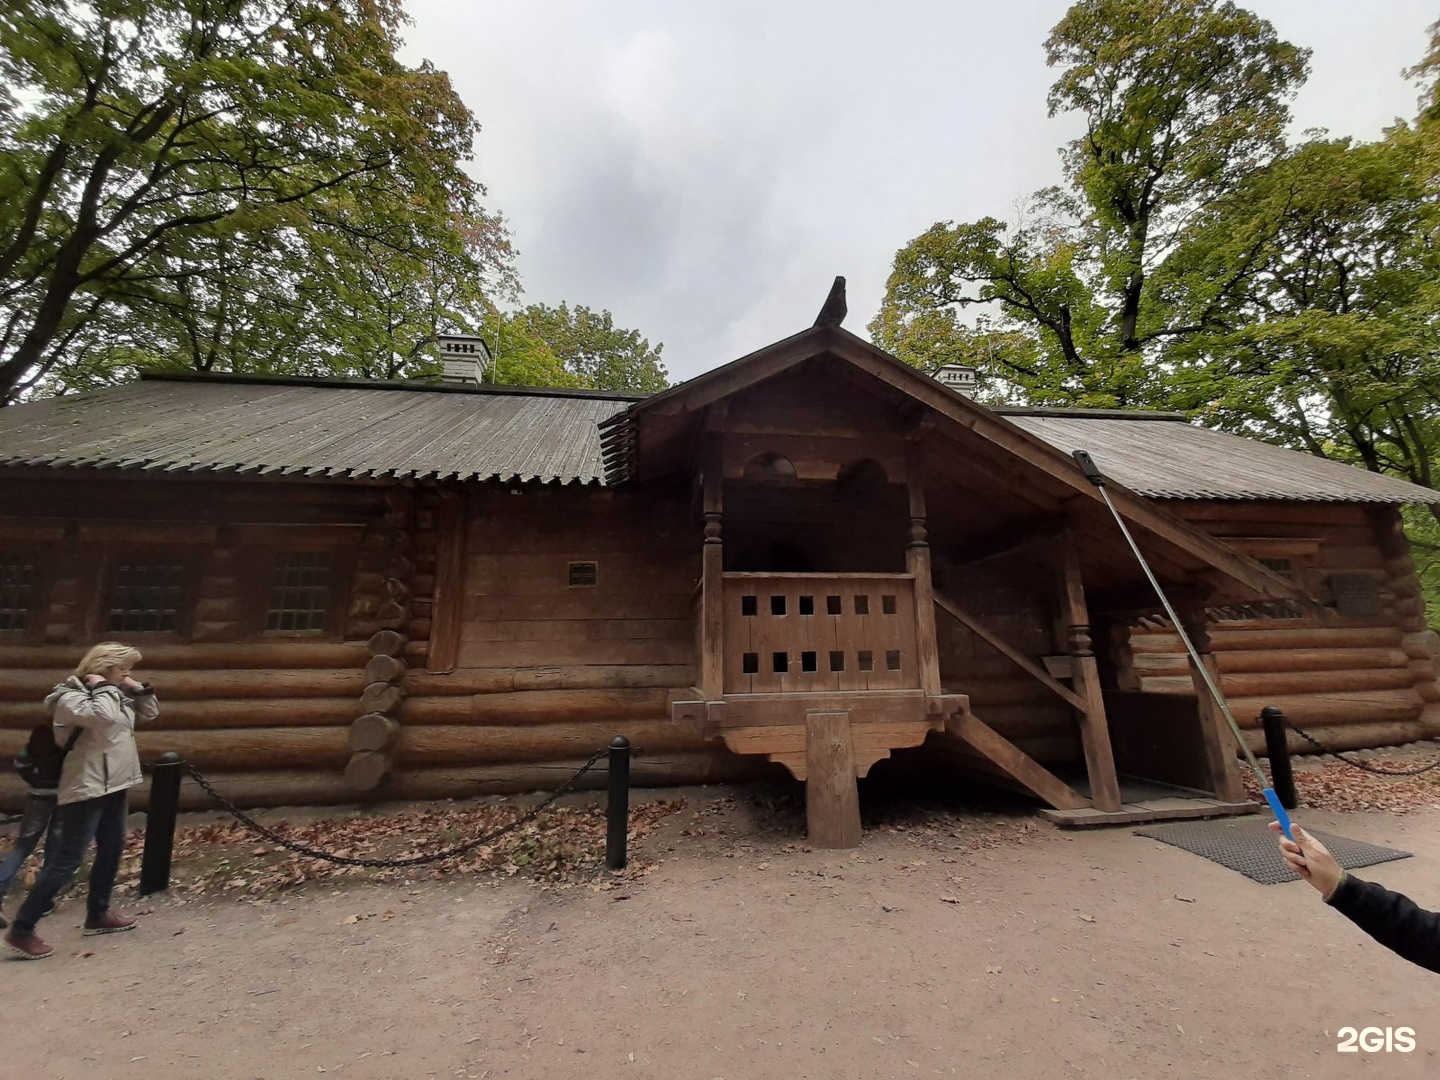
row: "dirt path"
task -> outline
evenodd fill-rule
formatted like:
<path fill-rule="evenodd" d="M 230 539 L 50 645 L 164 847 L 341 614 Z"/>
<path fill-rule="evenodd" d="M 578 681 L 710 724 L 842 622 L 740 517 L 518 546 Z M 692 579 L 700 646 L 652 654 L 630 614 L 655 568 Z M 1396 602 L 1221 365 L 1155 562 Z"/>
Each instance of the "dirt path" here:
<path fill-rule="evenodd" d="M 1300 883 L 1265 887 L 1185 852 L 1119 830 L 1076 834 L 1013 818 L 944 819 L 895 831 L 871 828 L 859 852 L 808 852 L 759 805 L 701 790 L 644 842 L 640 856 L 659 861 L 635 880 L 554 890 L 488 878 L 389 885 L 311 885 L 269 901 L 158 899 L 135 934 L 81 938 L 82 901 L 70 898 L 42 927 L 58 953 L 44 963 L 2 962 L 7 1076 L 129 1078 L 434 1077 L 629 1078 L 1068 1077 L 1421 1077 L 1440 1067 L 1440 981 L 1372 944 Z M 1440 907 L 1440 809 L 1407 815 L 1305 813 L 1305 823 L 1358 839 L 1406 847 L 1418 857 L 1373 868 L 1368 875 Z M 1414 1028 L 1415 1052 L 1337 1053 L 1337 1031 L 1345 1025 Z"/>

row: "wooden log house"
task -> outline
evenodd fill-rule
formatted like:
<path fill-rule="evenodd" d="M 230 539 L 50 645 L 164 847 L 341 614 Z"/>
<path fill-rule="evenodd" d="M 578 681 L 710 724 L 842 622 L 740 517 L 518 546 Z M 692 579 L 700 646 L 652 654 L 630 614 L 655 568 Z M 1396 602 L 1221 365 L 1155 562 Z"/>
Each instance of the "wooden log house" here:
<path fill-rule="evenodd" d="M 1172 414 L 986 408 L 837 327 L 822 324 L 645 400 L 595 392 L 226 376 L 168 377 L 0 409 L 0 754 L 13 755 L 41 715 L 40 698 L 97 638 L 136 643 L 163 698 L 161 722 L 138 736 L 145 758 L 176 750 L 242 805 L 313 804 L 510 792 L 553 787 L 616 733 L 638 745 L 637 784 L 721 782 L 783 769 L 806 782 L 812 840 L 841 847 L 859 841 L 856 779 L 898 750 L 953 771 L 956 783 L 999 783 L 1027 792 L 1058 813 L 1127 821 L 1121 784 L 1136 776 L 1209 796 L 1216 807 L 1243 804 L 1233 745 L 1107 510 L 1069 455 L 1087 449 L 1258 750 L 1258 709 L 1271 703 L 1333 747 L 1402 743 L 1440 733 L 1434 651 L 1397 507 L 1433 494 L 1386 477 L 1199 428 Z M 23 791 L 14 777 L 0 780 L 0 806 L 17 807 Z"/>

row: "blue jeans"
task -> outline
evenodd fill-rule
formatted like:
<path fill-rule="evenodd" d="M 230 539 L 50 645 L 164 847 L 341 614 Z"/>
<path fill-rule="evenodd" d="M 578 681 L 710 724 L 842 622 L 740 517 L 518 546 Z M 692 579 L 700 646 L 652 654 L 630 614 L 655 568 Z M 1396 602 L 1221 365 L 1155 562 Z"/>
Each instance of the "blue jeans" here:
<path fill-rule="evenodd" d="M 110 897 L 118 872 L 125 842 L 128 810 L 127 791 L 121 790 L 101 797 L 57 806 L 55 813 L 55 831 L 47 845 L 45 857 L 37 880 L 19 909 L 12 923 L 11 936 L 22 938 L 33 934 L 38 920 L 49 908 L 57 894 L 70 883 L 82 863 L 91 839 L 95 840 L 96 852 L 89 879 L 87 915 L 90 920 L 100 918 L 108 911 Z"/>
<path fill-rule="evenodd" d="M 43 795 L 30 792 L 21 819 L 18 836 L 12 848 L 0 863 L 0 903 L 4 900 L 14 880 L 24 863 L 34 851 L 49 827 L 48 849 L 58 844 L 58 820 L 54 817 L 57 801 L 56 794 Z"/>

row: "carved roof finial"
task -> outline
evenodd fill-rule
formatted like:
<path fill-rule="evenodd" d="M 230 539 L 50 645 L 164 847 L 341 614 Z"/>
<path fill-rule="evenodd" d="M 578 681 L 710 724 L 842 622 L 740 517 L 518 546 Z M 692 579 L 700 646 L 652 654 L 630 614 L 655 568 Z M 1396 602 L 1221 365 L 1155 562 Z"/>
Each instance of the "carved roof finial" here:
<path fill-rule="evenodd" d="M 846 284 L 844 276 L 837 276 L 827 298 L 818 315 L 814 325 L 818 327 L 822 326 L 837 327 L 842 323 L 847 313 L 846 292 Z"/>

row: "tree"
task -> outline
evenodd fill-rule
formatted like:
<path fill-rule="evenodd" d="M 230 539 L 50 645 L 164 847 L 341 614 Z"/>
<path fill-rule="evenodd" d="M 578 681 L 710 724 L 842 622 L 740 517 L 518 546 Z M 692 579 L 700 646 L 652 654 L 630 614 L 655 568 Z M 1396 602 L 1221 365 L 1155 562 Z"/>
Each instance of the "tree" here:
<path fill-rule="evenodd" d="M 10 402 L 69 357 L 76 372 L 99 371 L 95 357 L 190 356 L 197 366 L 223 362 L 218 351 L 244 348 L 249 336 L 273 346 L 306 336 L 318 317 L 313 300 L 340 275 L 356 284 L 368 254 L 382 265 L 413 256 L 437 283 L 436 259 L 465 255 L 464 230 L 486 221 L 477 204 L 481 189 L 462 171 L 477 125 L 444 76 L 426 64 L 408 68 L 394 57 L 403 13 L 395 0 L 14 0 L 0 12 L 0 402 Z M 338 252 L 345 243 L 356 250 L 328 267 L 307 261 L 318 251 Z"/>
<path fill-rule="evenodd" d="M 594 312 L 583 306 L 570 307 L 562 302 L 557 308 L 535 303 L 527 306 L 512 318 L 511 325 L 522 339 L 543 344 L 557 358 L 563 369 L 585 387 L 626 392 L 651 393 L 666 389 L 669 379 L 661 360 L 663 345 L 653 346 L 636 331 L 617 328 L 609 311 Z"/>
<path fill-rule="evenodd" d="M 1187 221 L 1281 149 L 1289 99 L 1305 78 L 1308 52 L 1278 39 L 1271 24 L 1231 4 L 1210 0 L 1084 0 L 1072 6 L 1046 42 L 1047 62 L 1061 70 L 1049 96 L 1050 112 L 1080 111 L 1087 132 L 1062 150 L 1069 189 L 1040 192 L 1026 204 L 1026 217 L 1012 228 L 991 217 L 971 224 L 940 223 L 898 253 L 881 313 L 870 329 L 881 344 L 905 353 L 905 339 L 924 314 L 984 304 L 1000 308 L 991 329 L 1028 338 L 1032 346 L 1017 358 L 1002 338 L 991 338 L 983 374 L 1042 400 L 1095 404 L 1138 404 L 1150 399 L 1155 385 L 1145 360 L 1167 341 L 1197 333 L 1213 316 L 1208 310 L 1179 307 L 1152 279 L 1171 254 Z M 918 322 L 928 337 L 935 325 Z"/>

